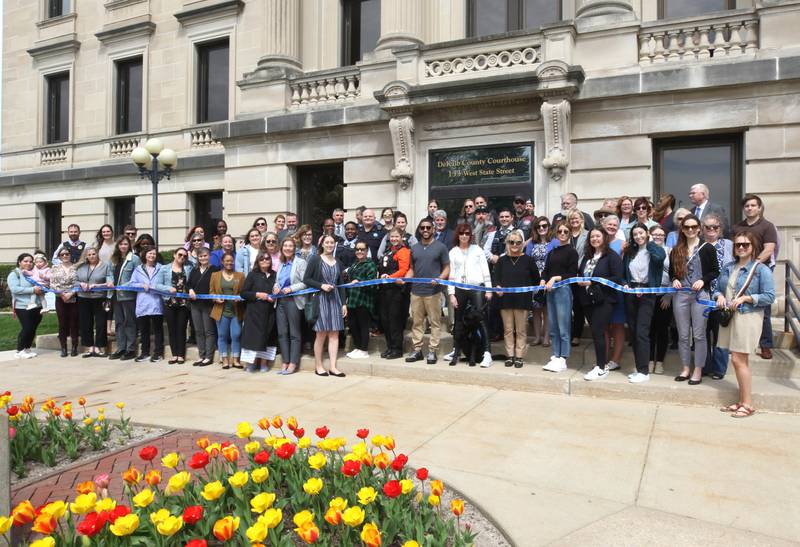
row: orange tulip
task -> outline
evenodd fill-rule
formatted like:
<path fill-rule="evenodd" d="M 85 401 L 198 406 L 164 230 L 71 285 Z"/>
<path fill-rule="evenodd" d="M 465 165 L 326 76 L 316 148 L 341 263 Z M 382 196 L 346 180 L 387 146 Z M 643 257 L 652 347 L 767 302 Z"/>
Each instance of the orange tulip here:
<path fill-rule="evenodd" d="M 375 466 L 384 471 L 388 466 L 390 462 L 389 457 L 386 453 L 382 452 L 374 456 L 374 462 Z"/>
<path fill-rule="evenodd" d="M 17 505 L 12 511 L 11 515 L 15 526 L 22 526 L 33 521 L 36 516 L 35 510 L 30 501 L 26 500 Z"/>
<path fill-rule="evenodd" d="M 381 534 L 377 527 L 374 523 L 368 523 L 364 525 L 360 536 L 363 542 L 363 543 L 369 547 L 380 547 L 382 543 Z"/>
<path fill-rule="evenodd" d="M 230 462 L 235 463 L 240 458 L 240 453 L 236 445 L 229 445 L 222 449 L 222 453 L 225 459 Z"/>
<path fill-rule="evenodd" d="M 283 424 L 283 420 L 280 416 L 276 416 L 272 419 L 271 424 L 272 426 L 277 429 L 281 428 Z"/>
<path fill-rule="evenodd" d="M 145 476 L 145 480 L 149 486 L 153 486 L 158 485 L 161 481 L 161 471 L 155 469 L 149 470 Z"/>
<path fill-rule="evenodd" d="M 334 527 L 341 523 L 342 518 L 341 511 L 335 508 L 329 508 L 326 512 L 324 516 L 324 520 Z"/>
<path fill-rule="evenodd" d="M 53 415 L 57 417 L 61 415 L 61 408 L 60 408 L 56 406 L 52 410 Z"/>
<path fill-rule="evenodd" d="M 50 515 L 43 513 L 36 518 L 32 527 L 32 531 L 45 535 L 49 535 L 57 529 L 57 520 Z"/>
<path fill-rule="evenodd" d="M 85 397 L 80 397 L 78 400 L 78 404 L 81 406 L 85 406 L 86 405 L 86 401 Z"/>
<path fill-rule="evenodd" d="M 298 428 L 298 424 L 296 419 L 294 416 L 290 416 L 287 421 L 287 425 L 289 429 L 293 431 Z"/>
<path fill-rule="evenodd" d="M 208 437 L 204 437 L 197 440 L 196 443 L 199 448 L 204 450 L 208 447 L 210 443 Z"/>
<path fill-rule="evenodd" d="M 459 499 L 453 499 L 451 502 L 451 511 L 456 517 L 460 517 L 463 513 L 464 509 L 464 504 L 463 500 Z"/>
<path fill-rule="evenodd" d="M 299 537 L 308 544 L 312 544 L 316 542 L 319 537 L 320 532 L 318 527 L 312 522 L 305 522 L 301 527 L 295 528 L 295 530 Z"/>
<path fill-rule="evenodd" d="M 131 467 L 123 473 L 122 477 L 125 482 L 130 485 L 134 485 L 139 483 L 141 479 L 141 474 L 135 467 Z"/>
<path fill-rule="evenodd" d="M 93 481 L 89 480 L 78 484 L 76 487 L 76 492 L 79 494 L 87 494 L 95 491 L 95 486 Z"/>
<path fill-rule="evenodd" d="M 221 541 L 225 542 L 231 539 L 239 527 L 239 517 L 227 516 L 216 521 L 213 527 L 213 533 L 215 537 Z"/>
<path fill-rule="evenodd" d="M 23 400 L 24 404 L 33 405 L 34 402 L 34 398 L 30 395 L 26 395 Z"/>
<path fill-rule="evenodd" d="M 270 422 L 269 418 L 265 417 L 259 419 L 257 423 L 258 426 L 263 430 L 268 430 L 270 426 Z"/>
<path fill-rule="evenodd" d="M 444 488 L 442 481 L 438 480 L 432 480 L 431 483 L 431 493 L 436 496 L 441 496 Z"/>

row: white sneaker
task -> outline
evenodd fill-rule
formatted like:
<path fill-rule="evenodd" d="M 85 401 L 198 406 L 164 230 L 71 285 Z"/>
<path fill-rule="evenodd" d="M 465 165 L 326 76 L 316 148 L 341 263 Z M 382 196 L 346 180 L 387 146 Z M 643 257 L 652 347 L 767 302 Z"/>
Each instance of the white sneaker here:
<path fill-rule="evenodd" d="M 37 353 L 32 351 L 30 348 L 27 348 L 23 350 L 23 358 L 28 359 L 36 357 L 38 355 Z"/>
<path fill-rule="evenodd" d="M 562 357 L 556 357 L 554 356 L 548 364 L 543 367 L 543 370 L 557 373 L 562 372 L 567 369 L 566 360 Z"/>
<path fill-rule="evenodd" d="M 447 354 L 443 357 L 443 359 L 445 362 L 449 362 L 453 360 L 454 358 L 454 354 L 455 350 L 451 350 L 451 352 Z"/>
<path fill-rule="evenodd" d="M 363 350 L 354 350 L 358 353 L 351 358 L 358 359 L 364 359 L 369 358 L 369 353 Z"/>
<path fill-rule="evenodd" d="M 663 375 L 664 373 L 664 366 L 663 362 L 655 362 L 655 364 L 653 368 L 653 373 Z"/>
<path fill-rule="evenodd" d="M 26 358 L 24 350 L 19 351 L 14 353 L 14 358 L 17 359 L 22 359 Z"/>
<path fill-rule="evenodd" d="M 609 361 L 606 366 L 607 371 L 614 371 L 619 369 L 620 365 L 613 361 Z"/>
<path fill-rule="evenodd" d="M 649 374 L 644 374 L 637 372 L 636 373 L 629 377 L 629 382 L 632 383 L 641 383 L 646 382 L 650 380 Z"/>
<path fill-rule="evenodd" d="M 593 381 L 602 380 L 606 379 L 608 375 L 608 371 L 607 367 L 601 368 L 599 366 L 595 365 L 592 370 L 587 373 L 583 378 L 587 381 Z"/>
<path fill-rule="evenodd" d="M 483 359 L 480 364 L 480 367 L 484 368 L 488 368 L 492 366 L 493 362 L 491 353 L 487 351 L 485 353 L 484 351 Z"/>

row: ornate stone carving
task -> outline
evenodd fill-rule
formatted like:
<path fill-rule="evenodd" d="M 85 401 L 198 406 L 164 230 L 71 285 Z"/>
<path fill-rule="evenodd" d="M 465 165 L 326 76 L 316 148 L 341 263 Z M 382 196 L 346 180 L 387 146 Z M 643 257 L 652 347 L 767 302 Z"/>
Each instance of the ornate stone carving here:
<path fill-rule="evenodd" d="M 413 180 L 414 174 L 413 164 L 415 151 L 414 140 L 414 127 L 413 118 L 409 115 L 402 115 L 392 118 L 389 122 L 389 127 L 392 140 L 395 162 L 395 168 L 390 171 L 390 176 L 397 180 L 403 190 L 407 189 Z"/>
<path fill-rule="evenodd" d="M 548 170 L 550 178 L 554 181 L 559 181 L 563 176 L 569 164 L 570 128 L 570 121 L 571 109 L 569 101 L 563 97 L 559 99 L 548 99 L 541 105 L 541 111 L 545 135 L 545 154 L 541 164 Z"/>
<path fill-rule="evenodd" d="M 493 50 L 471 55 L 428 60 L 425 63 L 425 78 L 435 78 L 482 71 L 499 70 L 521 66 L 532 66 L 540 61 L 540 45 L 535 45 L 505 50 Z"/>

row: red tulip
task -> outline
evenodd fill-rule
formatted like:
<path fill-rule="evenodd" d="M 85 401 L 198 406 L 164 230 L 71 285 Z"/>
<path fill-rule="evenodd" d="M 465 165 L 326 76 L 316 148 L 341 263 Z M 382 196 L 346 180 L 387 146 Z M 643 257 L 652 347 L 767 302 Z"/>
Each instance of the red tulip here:
<path fill-rule="evenodd" d="M 188 463 L 188 466 L 193 469 L 201 469 L 208 465 L 209 461 L 209 456 L 207 452 L 203 451 L 199 451 L 194 453 Z"/>
<path fill-rule="evenodd" d="M 103 528 L 106 522 L 106 520 L 100 517 L 97 512 L 91 512 L 81 521 L 77 527 L 78 533 L 88 537 L 92 537 L 99 533 Z"/>
<path fill-rule="evenodd" d="M 341 468 L 342 473 L 347 476 L 354 477 L 359 474 L 361 467 L 361 461 L 349 460 L 345 461 Z"/>
<path fill-rule="evenodd" d="M 292 457 L 296 449 L 296 445 L 292 443 L 283 443 L 275 452 L 277 456 L 282 459 L 287 460 Z"/>
<path fill-rule="evenodd" d="M 384 484 L 383 491 L 386 496 L 390 498 L 395 498 L 399 496 L 402 492 L 402 487 L 398 480 L 392 480 Z"/>
<path fill-rule="evenodd" d="M 254 455 L 254 463 L 261 465 L 265 465 L 269 461 L 270 457 L 270 453 L 265 450 L 263 450 Z"/>
<path fill-rule="evenodd" d="M 155 446 L 149 445 L 142 448 L 139 453 L 140 458 L 145 461 L 151 461 L 158 455 L 158 450 Z"/>
<path fill-rule="evenodd" d="M 203 510 L 202 506 L 197 505 L 195 506 L 190 506 L 185 509 L 182 517 L 185 523 L 189 525 L 193 525 L 202 519 L 203 515 Z"/>
<path fill-rule="evenodd" d="M 19 413 L 19 409 L 17 405 L 12 405 L 6 409 L 7 414 L 12 417 L 17 415 Z"/>
<path fill-rule="evenodd" d="M 117 519 L 117 518 L 125 516 L 131 513 L 131 511 L 129 507 L 122 505 L 117 505 L 110 513 L 108 517 L 109 522 L 114 523 Z"/>
<path fill-rule="evenodd" d="M 293 431 L 294 436 L 298 439 L 300 439 L 303 437 L 305 433 L 304 428 L 295 428 Z"/>
<path fill-rule="evenodd" d="M 403 454 L 399 454 L 394 460 L 391 465 L 392 469 L 398 472 L 401 471 L 408 461 L 408 457 Z"/>
<path fill-rule="evenodd" d="M 186 543 L 185 547 L 207 547 L 207 541 L 204 539 L 192 539 Z"/>
<path fill-rule="evenodd" d="M 416 475 L 417 479 L 421 480 L 422 481 L 426 480 L 428 477 L 428 471 L 426 468 L 422 467 L 417 470 Z"/>
<path fill-rule="evenodd" d="M 328 435 L 330 431 L 327 426 L 321 426 L 323 427 L 316 428 L 315 432 L 318 437 L 322 439 L 326 438 Z"/>
<path fill-rule="evenodd" d="M 369 429 L 358 429 L 357 432 L 357 436 L 362 439 L 366 439 L 369 435 Z"/>

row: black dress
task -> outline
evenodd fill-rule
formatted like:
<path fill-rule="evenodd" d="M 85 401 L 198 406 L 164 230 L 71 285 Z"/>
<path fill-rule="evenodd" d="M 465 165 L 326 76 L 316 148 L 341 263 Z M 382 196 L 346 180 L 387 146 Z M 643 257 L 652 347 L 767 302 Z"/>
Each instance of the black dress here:
<path fill-rule="evenodd" d="M 509 287 L 538 286 L 540 281 L 540 274 L 534 258 L 524 254 L 517 257 L 502 255 L 495 265 L 493 272 L 494 286 Z M 532 309 L 532 302 L 531 293 L 505 293 L 498 299 L 499 309 Z"/>
<path fill-rule="evenodd" d="M 275 310 L 274 303 L 264 300 L 256 300 L 256 292 L 271 294 L 276 280 L 274 273 L 270 271 L 268 275 L 262 272 L 253 270 L 247 275 L 239 295 L 247 302 L 245 311 L 241 337 L 241 347 L 253 351 L 264 351 L 269 347 L 277 346 L 277 334 L 275 322 Z"/>

